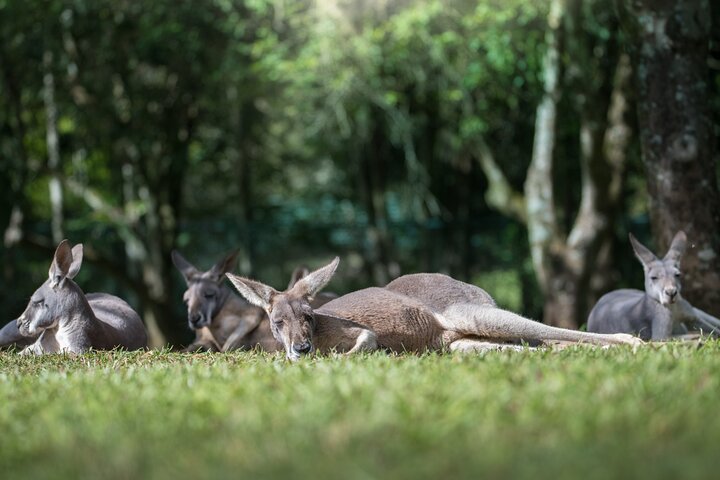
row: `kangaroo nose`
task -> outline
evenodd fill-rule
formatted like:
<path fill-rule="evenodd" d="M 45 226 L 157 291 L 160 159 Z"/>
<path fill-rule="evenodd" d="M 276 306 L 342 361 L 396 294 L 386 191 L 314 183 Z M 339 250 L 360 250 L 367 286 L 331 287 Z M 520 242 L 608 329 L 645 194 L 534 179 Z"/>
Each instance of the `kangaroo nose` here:
<path fill-rule="evenodd" d="M 297 344 L 293 344 L 293 349 L 296 353 L 301 354 L 305 354 L 309 353 L 312 349 L 312 344 L 309 342 L 303 342 L 305 343 Z"/>
<path fill-rule="evenodd" d="M 194 326 L 195 326 L 201 321 L 201 317 L 200 313 L 194 313 L 189 316 L 190 323 Z"/>
<path fill-rule="evenodd" d="M 677 289 L 675 288 L 669 288 L 665 290 L 666 296 L 667 294 L 670 298 L 674 298 L 677 294 Z"/>

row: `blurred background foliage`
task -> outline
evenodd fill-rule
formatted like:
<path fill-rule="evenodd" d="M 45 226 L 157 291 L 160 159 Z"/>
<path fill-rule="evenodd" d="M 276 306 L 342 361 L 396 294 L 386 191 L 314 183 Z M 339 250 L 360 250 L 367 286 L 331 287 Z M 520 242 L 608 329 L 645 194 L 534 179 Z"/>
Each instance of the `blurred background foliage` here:
<path fill-rule="evenodd" d="M 339 254 L 343 262 L 330 289 L 340 292 L 386 282 L 401 273 L 437 270 L 484 287 L 503 306 L 541 319 L 545 297 L 533 270 L 526 223 L 486 199 L 489 183 L 480 161 L 482 147 L 489 145 L 509 187 L 521 192 L 533 154 L 536 110 L 544 95 L 543 64 L 548 48 L 548 2 L 512 0 L 463 1 L 409 0 L 324 1 L 210 0 L 199 1 L 49 0 L 38 2 L 0 0 L 0 181 L 0 224 L 5 229 L 0 314 L 7 321 L 19 315 L 33 289 L 44 280 L 56 242 L 63 237 L 86 246 L 86 263 L 77 281 L 85 291 L 110 291 L 128 299 L 161 336 L 174 344 L 189 340 L 181 294 L 184 284 L 169 260 L 173 247 L 202 268 L 208 268 L 230 249 L 241 249 L 239 272 L 281 288 L 299 263 L 317 267 Z M 581 201 L 581 110 L 596 97 L 607 104 L 623 41 L 611 1 L 570 2 L 563 47 L 552 182 L 561 226 L 569 231 Z M 632 108 L 624 120 L 633 133 L 623 149 L 626 157 L 618 213 L 611 230 L 615 252 L 609 276 L 613 285 L 642 286 L 642 271 L 632 258 L 625 234 L 630 230 L 649 241 L 646 192 Z"/>

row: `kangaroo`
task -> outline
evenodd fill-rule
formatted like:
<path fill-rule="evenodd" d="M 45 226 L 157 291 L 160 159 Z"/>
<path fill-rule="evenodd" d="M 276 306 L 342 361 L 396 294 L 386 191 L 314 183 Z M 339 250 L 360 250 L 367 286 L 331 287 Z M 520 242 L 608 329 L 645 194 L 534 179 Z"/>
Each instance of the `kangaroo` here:
<path fill-rule="evenodd" d="M 208 350 L 213 351 L 226 351 L 234 349 L 251 348 L 256 345 L 261 349 L 272 352 L 281 348 L 272 335 L 268 326 L 261 325 L 265 315 L 264 311 L 232 293 L 231 289 L 224 284 L 224 274 L 234 268 L 237 260 L 238 250 L 228 254 L 207 271 L 201 271 L 185 259 L 178 251 L 174 250 L 171 255 L 173 263 L 183 276 L 188 286 L 182 297 L 187 306 L 189 328 L 196 330 L 196 337 L 192 344 L 187 347 L 186 351 Z"/>
<path fill-rule="evenodd" d="M 660 259 L 629 233 L 630 242 L 636 256 L 643 265 L 645 281 L 645 291 L 626 289 L 612 291 L 602 296 L 589 314 L 587 327 L 589 332 L 606 333 L 628 333 L 637 335 L 644 340 L 665 340 L 671 337 L 674 330 L 682 329 L 682 322 L 698 322 L 709 328 L 711 332 L 720 331 L 720 320 L 694 307 L 681 296 L 681 280 L 680 261 L 685 249 L 687 240 L 686 234 L 680 230 L 674 237 L 670 247 L 664 258 Z"/>
<path fill-rule="evenodd" d="M 237 251 L 228 255 L 206 272 L 201 272 L 191 264 L 177 251 L 172 251 L 172 260 L 185 279 L 188 287 L 183 296 L 188 308 L 188 321 L 190 328 L 196 330 L 196 338 L 192 344 L 185 349 L 189 351 L 208 350 L 215 351 L 246 350 L 256 348 L 269 352 L 282 351 L 282 345 L 276 341 L 271 332 L 270 326 L 264 311 L 232 293 L 231 289 L 224 285 L 224 274 L 232 269 L 236 263 Z M 290 288 L 310 271 L 301 265 L 293 271 L 288 287 Z M 312 300 L 312 305 L 317 307 L 338 296 L 324 291 Z"/>
<path fill-rule="evenodd" d="M 626 334 L 607 335 L 569 330 L 548 326 L 498 308 L 490 295 L 478 287 L 464 283 L 442 274 L 416 274 L 402 276 L 384 287 L 372 287 L 349 293 L 329 302 L 318 309 L 313 309 L 308 301 L 328 283 L 336 271 L 339 261 L 337 256 L 331 263 L 307 275 L 286 291 L 280 292 L 265 284 L 228 273 L 227 275 L 237 290 L 251 303 L 263 308 L 268 314 L 273 335 L 283 345 L 288 359 L 294 361 L 315 351 L 326 353 L 333 351 L 351 354 L 380 348 L 394 352 L 455 351 L 482 351 L 490 349 L 523 348 L 516 345 L 507 345 L 507 341 L 559 341 L 582 342 L 602 345 L 619 344 L 639 345 L 643 343 L 640 339 Z"/>
<path fill-rule="evenodd" d="M 33 294 L 24 312 L 17 320 L 17 326 L 20 334 L 27 337 L 37 337 L 36 341 L 21 351 L 22 354 L 65 353 L 83 353 L 90 349 L 107 350 L 117 348 L 135 350 L 147 347 L 147 337 L 144 325 L 136 312 L 122 299 L 106 293 L 98 293 L 84 294 L 80 288 L 73 280 L 81 267 L 83 256 L 83 245 L 78 243 L 71 249 L 68 240 L 63 240 L 57 247 L 49 272 L 49 277 Z"/>

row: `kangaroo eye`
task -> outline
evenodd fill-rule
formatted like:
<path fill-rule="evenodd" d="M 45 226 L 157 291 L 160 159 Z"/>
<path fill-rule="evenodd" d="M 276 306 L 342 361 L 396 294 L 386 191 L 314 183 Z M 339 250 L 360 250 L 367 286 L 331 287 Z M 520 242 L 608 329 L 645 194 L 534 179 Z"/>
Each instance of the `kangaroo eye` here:
<path fill-rule="evenodd" d="M 210 299 L 215 297 L 215 292 L 206 292 L 205 294 L 204 292 L 204 296 L 206 299 Z"/>
<path fill-rule="evenodd" d="M 651 278 L 650 276 L 651 280 L 658 280 L 658 276 L 651 276 Z"/>
<path fill-rule="evenodd" d="M 681 276 L 681 274 L 682 273 L 679 272 L 675 273 L 675 277 L 678 278 L 682 277 Z"/>
<path fill-rule="evenodd" d="M 42 300 L 35 300 L 31 303 L 35 306 L 41 306 L 44 302 L 44 300 L 40 299 Z"/>

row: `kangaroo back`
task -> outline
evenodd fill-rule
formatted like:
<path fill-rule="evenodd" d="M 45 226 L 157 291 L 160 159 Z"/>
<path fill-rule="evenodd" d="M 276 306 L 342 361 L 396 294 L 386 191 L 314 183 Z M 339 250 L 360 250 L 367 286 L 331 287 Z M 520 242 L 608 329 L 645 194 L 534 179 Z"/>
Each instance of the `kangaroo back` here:
<path fill-rule="evenodd" d="M 131 350 L 141 349 L 147 346 L 147 335 L 142 321 L 137 313 L 123 300 L 113 295 L 105 293 L 91 293 L 86 295 L 89 304 L 98 321 L 102 324 L 105 332 L 104 345 L 92 344 L 93 348 L 100 349 L 110 349 L 119 347 Z"/>
<path fill-rule="evenodd" d="M 451 305 L 466 303 L 496 307 L 494 299 L 485 291 L 479 287 L 456 280 L 444 274 L 432 273 L 419 273 L 404 275 L 390 282 L 385 288 L 391 291 L 397 292 L 421 301 L 435 311 L 441 312 Z"/>

